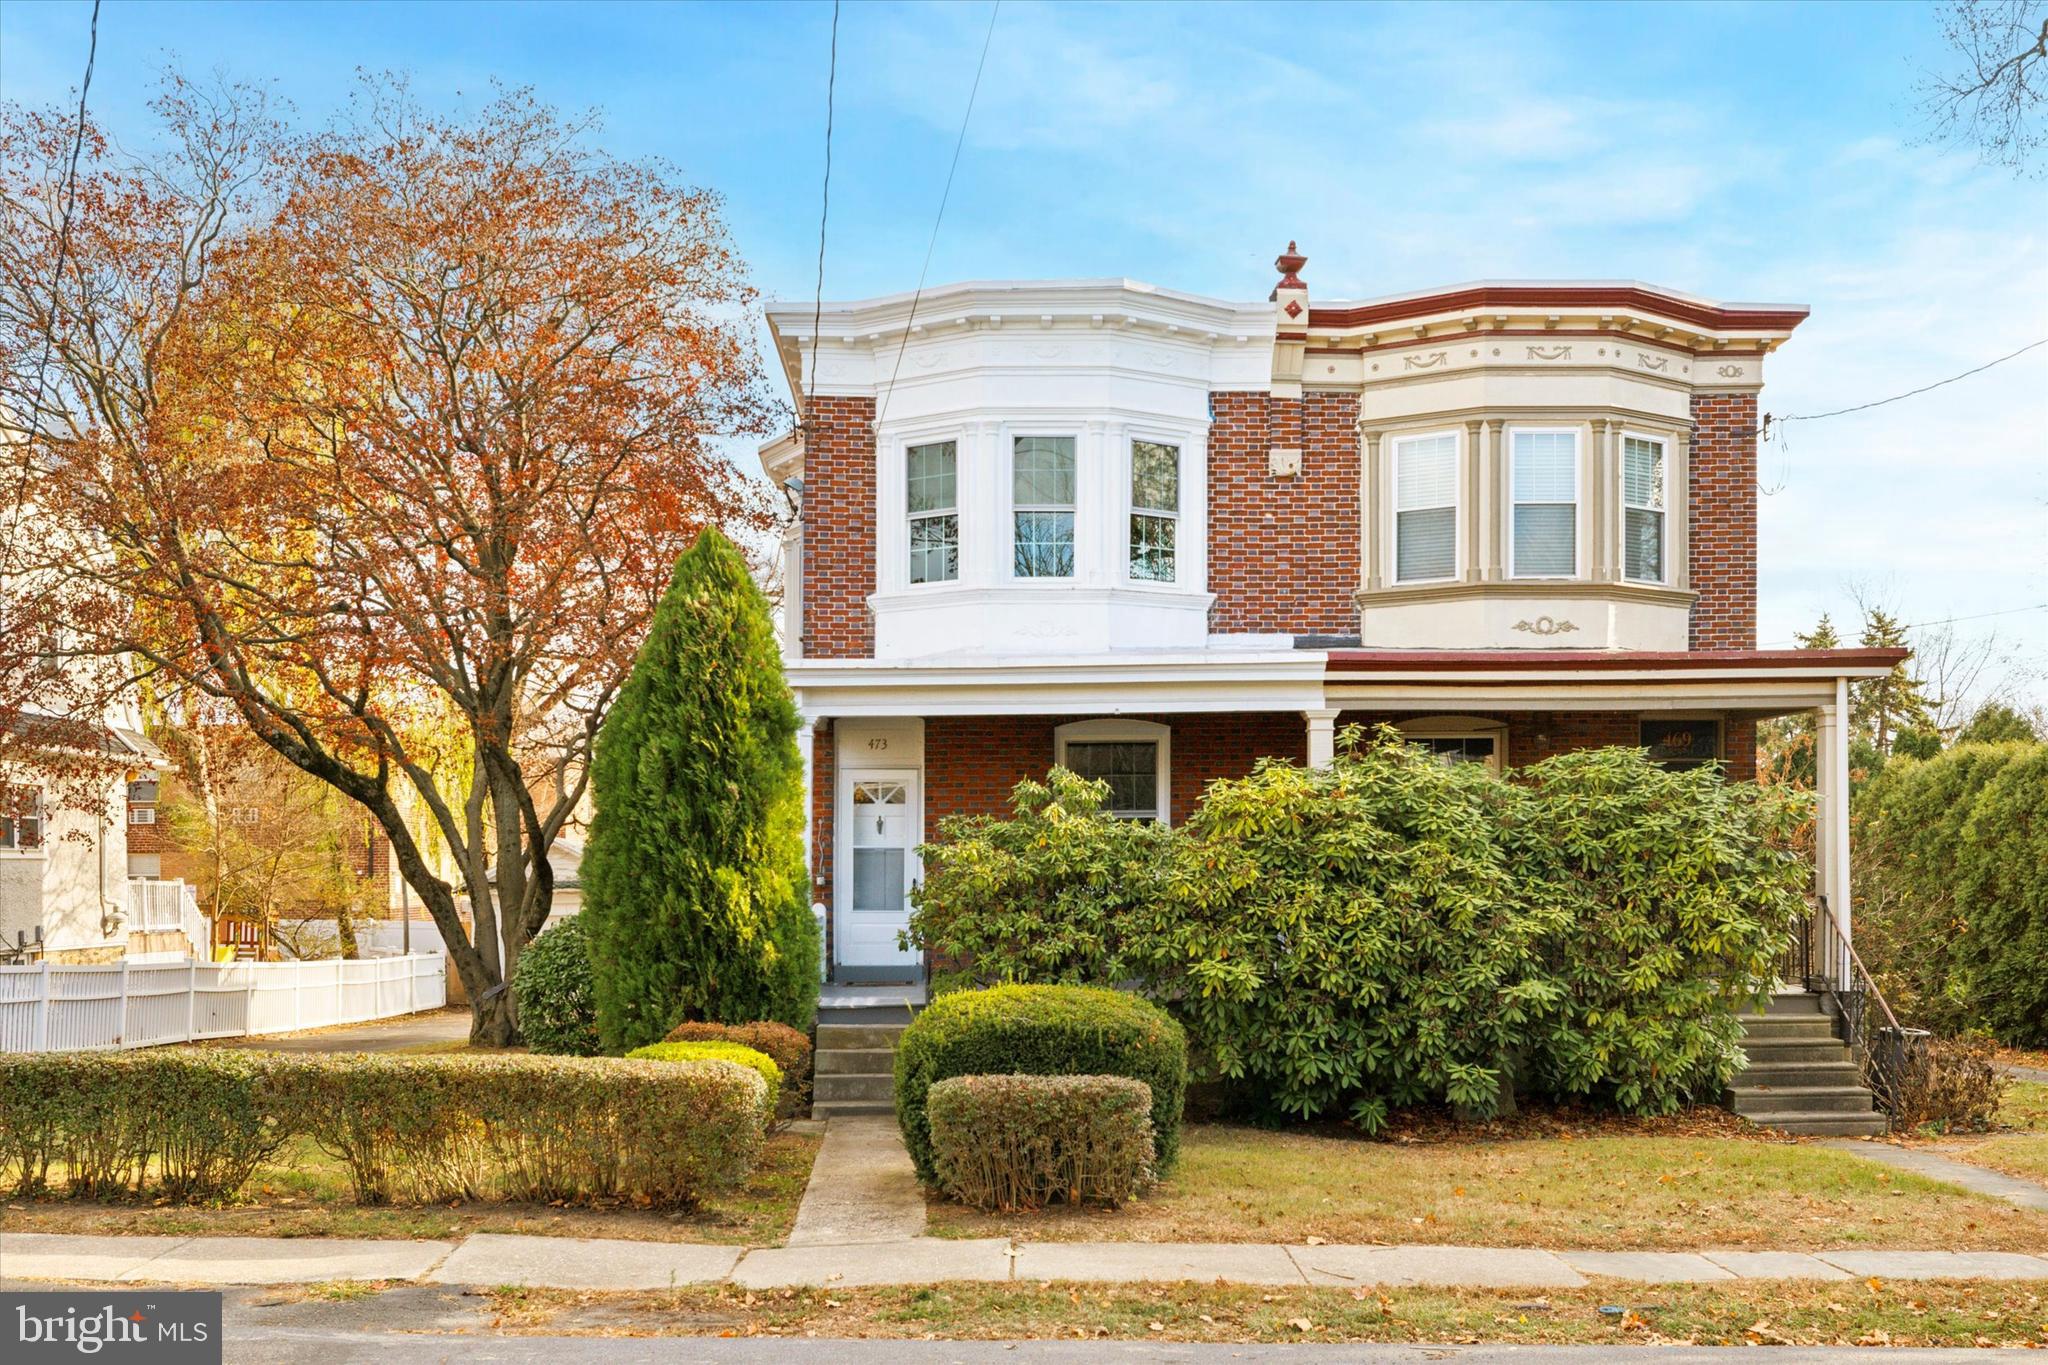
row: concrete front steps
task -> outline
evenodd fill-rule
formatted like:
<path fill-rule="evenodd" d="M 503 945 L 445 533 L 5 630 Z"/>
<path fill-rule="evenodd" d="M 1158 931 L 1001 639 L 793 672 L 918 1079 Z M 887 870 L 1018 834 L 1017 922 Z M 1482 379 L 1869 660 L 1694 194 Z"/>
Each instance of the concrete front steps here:
<path fill-rule="evenodd" d="M 819 1118 L 864 1114 L 893 1115 L 893 1057 L 896 1044 L 908 1024 L 908 1010 L 820 1010 L 815 1042 L 812 1117 Z"/>
<path fill-rule="evenodd" d="M 1732 1082 L 1726 1100 L 1731 1110 L 1758 1125 L 1801 1135 L 1874 1136 L 1888 1132 L 1888 1119 L 1876 1110 L 1874 1096 L 1863 1082 L 1859 1063 L 1839 1033 L 1839 1021 L 1824 994 L 1784 989 L 1773 996 L 1764 1015 L 1743 1015 L 1744 1049 L 1749 1065 Z"/>

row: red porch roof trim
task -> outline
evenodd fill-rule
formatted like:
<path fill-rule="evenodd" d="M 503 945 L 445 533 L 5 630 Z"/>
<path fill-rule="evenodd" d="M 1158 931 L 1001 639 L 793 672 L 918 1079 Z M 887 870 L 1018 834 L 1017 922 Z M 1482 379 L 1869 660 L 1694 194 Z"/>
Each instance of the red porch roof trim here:
<path fill-rule="evenodd" d="M 1540 650 L 1450 650 L 1446 651 L 1341 649 L 1328 652 L 1325 676 L 1380 676 L 1392 674 L 1465 672 L 1502 673 L 1527 672 L 1753 672 L 1764 675 L 1783 670 L 1805 671 L 1889 669 L 1906 659 L 1911 651 L 1899 648 L 1853 648 L 1837 649 L 1648 651 Z"/>
<path fill-rule="evenodd" d="M 1549 307 L 1607 309 L 1635 308 L 1715 331 L 1790 331 L 1806 319 L 1809 311 L 1802 307 L 1767 309 L 1732 308 L 1673 296 L 1634 286 L 1483 285 L 1431 294 L 1346 307 L 1310 307 L 1308 324 L 1315 329 L 1345 329 L 1464 309 Z"/>

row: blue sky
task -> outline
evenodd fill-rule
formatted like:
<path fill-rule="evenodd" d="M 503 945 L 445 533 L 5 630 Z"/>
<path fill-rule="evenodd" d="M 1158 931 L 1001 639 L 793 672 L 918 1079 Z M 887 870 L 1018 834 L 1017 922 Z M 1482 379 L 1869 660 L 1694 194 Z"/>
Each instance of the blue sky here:
<path fill-rule="evenodd" d="M 1482 277 L 1633 277 L 1732 301 L 1802 301 L 1814 315 L 1772 367 L 1763 406 L 1776 414 L 1819 412 L 1916 387 L 2048 336 L 2048 183 L 1978 165 L 1973 153 L 1915 145 L 1914 77 L 1944 60 L 1930 5 L 1097 6 L 1003 5 L 931 279 L 1126 275 L 1227 298 L 1263 297 L 1277 249 L 1299 238 L 1317 299 L 1388 293 Z M 658 156 L 726 195 L 733 232 L 766 296 L 809 298 L 815 261 L 829 3 L 734 6 L 108 3 L 103 8 L 93 109 L 127 141 L 146 140 L 148 85 L 164 63 L 277 81 L 308 122 L 324 119 L 344 98 L 357 68 L 409 70 L 421 94 L 452 106 L 476 102 L 494 79 L 531 85 L 559 107 L 603 111 L 603 143 L 621 156 Z M 1763 457 L 1762 640 L 1783 642 L 1825 608 L 1848 616 L 1849 584 L 1863 582 L 1914 621 L 2010 612 L 1956 628 L 1997 634 L 2024 695 L 2048 702 L 2048 611 L 2010 611 L 2048 602 L 2048 347 L 1972 380 L 1867 414 L 1793 426 Z M 975 0 L 946 6 L 850 4 L 842 12 L 828 297 L 890 292 L 915 284 L 990 10 Z M 90 7 L 82 0 L 12 1 L 0 10 L 0 88 L 9 99 L 47 103 L 76 86 Z"/>

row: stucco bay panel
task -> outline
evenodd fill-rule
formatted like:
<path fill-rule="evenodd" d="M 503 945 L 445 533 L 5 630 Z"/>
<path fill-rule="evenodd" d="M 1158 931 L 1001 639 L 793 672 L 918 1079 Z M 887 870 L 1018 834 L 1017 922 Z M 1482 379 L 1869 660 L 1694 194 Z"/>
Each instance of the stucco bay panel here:
<path fill-rule="evenodd" d="M 1480 594 L 1458 600 L 1371 603 L 1361 611 L 1361 639 L 1366 646 L 1408 649 L 1546 649 L 1568 640 L 1573 647 L 1664 650 L 1683 650 L 1687 643 L 1689 613 L 1685 604 L 1629 600 L 1617 593 L 1611 598 L 1560 595 L 1551 600 L 1535 594 L 1498 595 Z"/>
<path fill-rule="evenodd" d="M 1422 421 L 1437 415 L 1497 417 L 1550 409 L 1637 413 L 1680 427 L 1690 422 L 1690 393 L 1686 387 L 1603 368 L 1540 368 L 1501 365 L 1479 367 L 1467 372 L 1390 374 L 1384 383 L 1369 375 L 1359 396 L 1361 421 L 1368 425 Z"/>

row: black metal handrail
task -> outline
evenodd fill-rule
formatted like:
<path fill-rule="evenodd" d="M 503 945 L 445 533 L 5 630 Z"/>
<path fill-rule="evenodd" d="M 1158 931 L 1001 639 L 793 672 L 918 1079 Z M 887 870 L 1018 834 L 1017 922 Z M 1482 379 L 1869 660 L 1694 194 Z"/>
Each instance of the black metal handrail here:
<path fill-rule="evenodd" d="M 1820 895 L 1803 957 L 1806 989 L 1827 993 L 1843 1021 L 1845 1036 L 1881 1109 L 1896 1117 L 1903 1107 L 1903 1086 L 1913 1068 L 1921 1062 L 1927 1031 L 1903 1028 L 1865 965 L 1825 895 Z M 1874 1023 L 1869 1005 L 1874 1001 L 1883 1023 Z"/>

